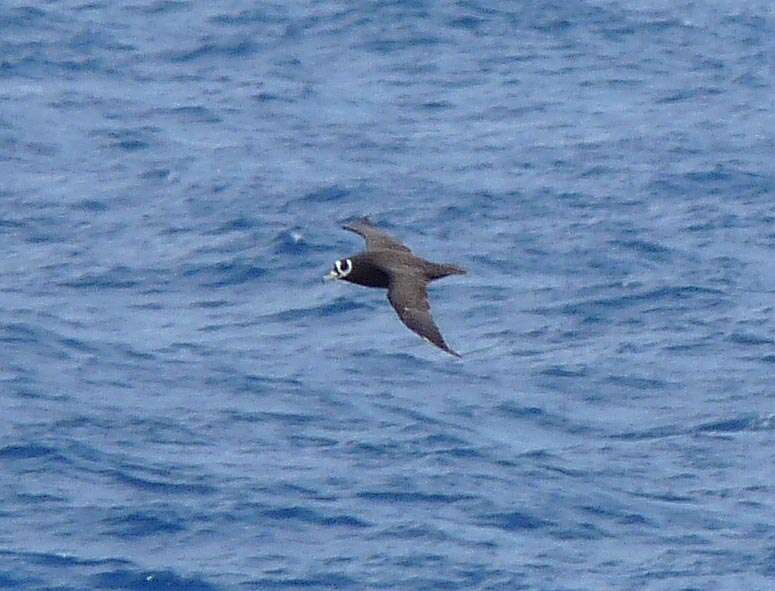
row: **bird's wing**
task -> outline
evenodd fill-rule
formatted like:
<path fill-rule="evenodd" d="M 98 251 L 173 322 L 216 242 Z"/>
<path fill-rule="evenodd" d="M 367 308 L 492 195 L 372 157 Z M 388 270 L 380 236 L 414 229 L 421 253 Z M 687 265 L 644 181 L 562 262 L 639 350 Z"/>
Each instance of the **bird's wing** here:
<path fill-rule="evenodd" d="M 366 217 L 362 219 L 343 225 L 343 229 L 353 232 L 360 235 L 366 240 L 367 250 L 391 250 L 407 252 L 412 252 L 409 248 L 396 239 L 374 227 Z"/>
<path fill-rule="evenodd" d="M 408 328 L 439 348 L 457 357 L 462 357 L 447 345 L 431 315 L 426 288 L 427 282 L 420 274 L 403 272 L 401 273 L 392 273 L 388 290 L 388 298 L 401 320 Z"/>

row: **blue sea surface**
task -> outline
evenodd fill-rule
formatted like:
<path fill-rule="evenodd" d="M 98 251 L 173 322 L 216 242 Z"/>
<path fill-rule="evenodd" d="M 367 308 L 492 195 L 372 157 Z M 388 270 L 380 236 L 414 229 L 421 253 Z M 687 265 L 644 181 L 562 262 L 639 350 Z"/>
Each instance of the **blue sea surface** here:
<path fill-rule="evenodd" d="M 775 6 L 768 0 L 564 0 L 495 2 L 341 1 L 5 0 L 0 11 L 0 588 L 14 590 L 594 590 L 769 590 L 775 587 Z M 427 344 L 400 323 L 382 291 L 320 280 L 335 260 L 362 250 L 362 240 L 339 225 L 364 213 L 427 259 L 464 266 L 469 274 L 434 283 L 429 292 L 435 319 L 460 361 Z"/>

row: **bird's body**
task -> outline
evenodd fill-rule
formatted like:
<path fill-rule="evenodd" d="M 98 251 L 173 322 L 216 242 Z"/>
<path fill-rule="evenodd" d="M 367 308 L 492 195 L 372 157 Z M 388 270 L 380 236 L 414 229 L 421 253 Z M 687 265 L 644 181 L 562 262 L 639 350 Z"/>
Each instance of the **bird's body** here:
<path fill-rule="evenodd" d="M 406 253 L 386 250 L 378 250 L 361 253 L 348 258 L 353 262 L 353 271 L 342 279 L 366 287 L 389 288 L 390 282 L 390 273 L 402 273 L 419 274 L 428 282 L 442 278 L 452 274 L 464 274 L 465 271 L 456 266 L 438 264 L 427 261 L 410 253 Z"/>
<path fill-rule="evenodd" d="M 433 263 L 414 255 L 409 248 L 394 238 L 375 228 L 366 218 L 357 222 L 343 226 L 343 228 L 361 235 L 367 242 L 367 251 L 337 261 L 327 278 L 344 280 L 362 286 L 388 289 L 388 298 L 402 321 L 409 328 L 436 346 L 453 355 L 461 357 L 447 345 L 431 316 L 426 287 L 429 282 L 454 274 L 464 274 L 465 270 L 454 265 Z"/>

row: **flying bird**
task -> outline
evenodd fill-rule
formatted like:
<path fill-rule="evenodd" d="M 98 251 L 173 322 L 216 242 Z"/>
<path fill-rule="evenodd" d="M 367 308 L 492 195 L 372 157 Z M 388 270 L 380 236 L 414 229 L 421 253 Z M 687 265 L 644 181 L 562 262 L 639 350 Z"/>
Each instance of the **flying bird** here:
<path fill-rule="evenodd" d="M 364 252 L 336 261 L 325 279 L 346 281 L 368 287 L 388 289 L 387 297 L 402 322 L 411 330 L 435 346 L 456 357 L 462 357 L 447 345 L 432 317 L 427 292 L 427 285 L 432 281 L 454 274 L 466 274 L 465 270 L 455 265 L 433 263 L 414 255 L 406 245 L 375 227 L 366 217 L 342 226 L 346 230 L 356 233 L 365 239 L 366 248 Z"/>

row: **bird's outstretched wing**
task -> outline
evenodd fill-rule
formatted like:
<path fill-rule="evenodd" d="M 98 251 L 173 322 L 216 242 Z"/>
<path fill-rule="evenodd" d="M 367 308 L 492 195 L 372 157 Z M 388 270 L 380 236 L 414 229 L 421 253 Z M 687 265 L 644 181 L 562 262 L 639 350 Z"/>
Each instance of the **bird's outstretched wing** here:
<path fill-rule="evenodd" d="M 426 288 L 427 282 L 421 275 L 414 273 L 394 273 L 391 277 L 388 293 L 388 298 L 401 320 L 408 328 L 439 348 L 456 357 L 462 357 L 447 345 L 431 315 Z"/>
<path fill-rule="evenodd" d="M 366 240 L 367 250 L 391 250 L 407 252 L 412 252 L 409 248 L 396 239 L 378 229 L 372 225 L 368 218 L 362 218 L 362 219 L 343 225 L 343 229 L 353 232 L 360 235 Z"/>

